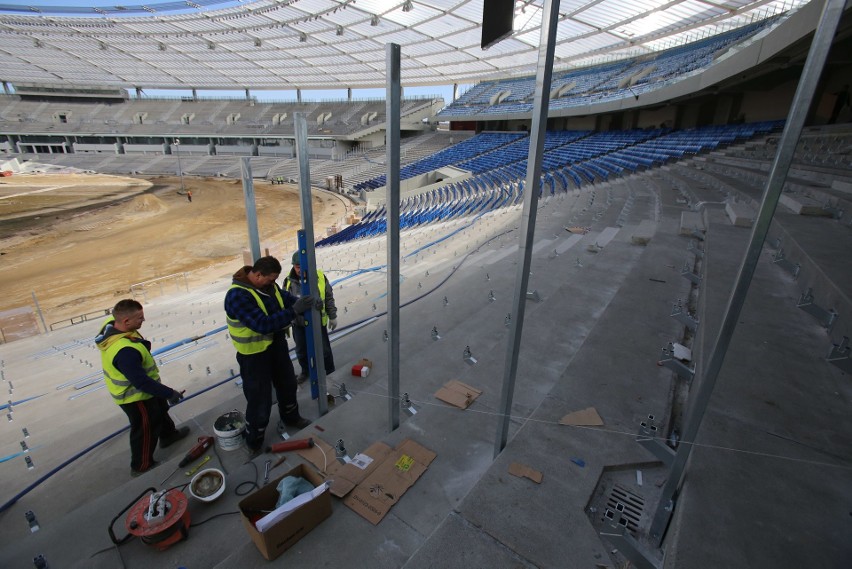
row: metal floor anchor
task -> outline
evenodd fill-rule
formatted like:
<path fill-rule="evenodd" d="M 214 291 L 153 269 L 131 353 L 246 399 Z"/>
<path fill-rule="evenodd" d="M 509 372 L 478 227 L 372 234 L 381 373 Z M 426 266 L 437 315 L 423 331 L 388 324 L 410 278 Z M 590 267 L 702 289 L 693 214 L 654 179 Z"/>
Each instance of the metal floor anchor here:
<path fill-rule="evenodd" d="M 812 288 L 808 288 L 800 297 L 797 303 L 797 307 L 814 316 L 823 328 L 830 332 L 840 314 L 833 309 L 827 310 L 817 305 L 813 301 Z"/>
<path fill-rule="evenodd" d="M 847 373 L 852 373 L 852 348 L 850 348 L 848 336 L 843 336 L 842 341 L 838 344 L 833 344 L 831 349 L 826 359 L 826 361 L 838 367 Z"/>
<path fill-rule="evenodd" d="M 673 371 L 682 378 L 688 381 L 693 379 L 695 372 L 694 368 L 689 367 L 678 359 L 674 357 L 674 347 L 672 343 L 668 343 L 668 347 L 661 348 L 661 357 L 657 364 Z"/>
<path fill-rule="evenodd" d="M 778 265 L 790 273 L 794 279 L 798 278 L 801 267 L 799 263 L 793 263 L 785 258 L 783 248 L 779 248 L 777 252 L 772 257 L 772 262 Z"/>
<path fill-rule="evenodd" d="M 683 307 L 681 299 L 678 299 L 677 303 L 672 305 L 672 311 L 670 315 L 693 332 L 697 329 L 699 322 L 698 318 L 697 318 L 691 314 Z"/>

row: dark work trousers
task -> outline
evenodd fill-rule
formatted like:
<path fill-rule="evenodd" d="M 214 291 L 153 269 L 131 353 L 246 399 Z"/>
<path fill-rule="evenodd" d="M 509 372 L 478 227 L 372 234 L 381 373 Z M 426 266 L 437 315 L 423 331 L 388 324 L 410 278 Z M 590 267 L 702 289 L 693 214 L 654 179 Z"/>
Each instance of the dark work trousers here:
<path fill-rule="evenodd" d="M 296 354 L 298 361 L 301 367 L 301 371 L 306 375 L 310 374 L 307 351 L 306 336 L 306 327 L 292 326 Z M 325 374 L 329 376 L 335 369 L 334 361 L 327 329 L 325 326 L 320 326 L 321 332 L 324 357 Z"/>
<path fill-rule="evenodd" d="M 145 400 L 119 405 L 123 411 L 127 414 L 130 424 L 131 469 L 138 471 L 144 471 L 152 467 L 154 461 L 153 454 L 160 437 L 173 434 L 176 430 L 175 424 L 168 413 L 169 408 L 168 403 L 165 399 L 158 397 L 152 397 Z"/>
<path fill-rule="evenodd" d="M 243 382 L 243 390 L 247 403 L 245 416 L 246 422 L 246 440 L 250 448 L 255 449 L 262 447 L 266 428 L 270 419 L 273 388 L 277 397 L 280 418 L 286 423 L 292 423 L 300 418 L 296 394 L 297 387 L 293 365 L 290 359 L 285 333 L 279 332 L 274 335 L 273 343 L 262 353 L 248 355 L 236 354 Z"/>

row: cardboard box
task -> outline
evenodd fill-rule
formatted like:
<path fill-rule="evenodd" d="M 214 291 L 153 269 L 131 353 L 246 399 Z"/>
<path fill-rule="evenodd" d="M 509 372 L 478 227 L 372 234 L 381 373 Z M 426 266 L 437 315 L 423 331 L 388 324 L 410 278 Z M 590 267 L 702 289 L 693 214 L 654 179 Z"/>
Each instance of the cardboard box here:
<path fill-rule="evenodd" d="M 375 525 L 379 523 L 392 507 L 400 500 L 402 496 L 423 474 L 437 454 L 410 439 L 406 439 L 387 455 L 381 463 L 346 496 L 344 503 L 351 509 Z"/>
<path fill-rule="evenodd" d="M 260 489 L 241 500 L 238 505 L 243 523 L 251 538 L 265 559 L 272 560 L 276 558 L 306 535 L 316 526 L 331 515 L 332 509 L 330 491 L 325 491 L 315 498 L 302 505 L 264 532 L 258 531 L 254 523 L 268 511 L 274 509 L 278 499 L 277 485 L 285 476 L 299 476 L 309 481 L 316 487 L 323 483 L 322 477 L 307 466 L 300 464 Z"/>
<path fill-rule="evenodd" d="M 370 367 L 363 365 L 359 365 L 355 364 L 351 370 L 351 374 L 356 377 L 367 377 L 370 371 Z"/>
<path fill-rule="evenodd" d="M 369 368 L 372 369 L 373 367 L 373 363 L 370 359 L 364 358 L 363 358 L 358 361 L 356 365 L 364 366 Z"/>

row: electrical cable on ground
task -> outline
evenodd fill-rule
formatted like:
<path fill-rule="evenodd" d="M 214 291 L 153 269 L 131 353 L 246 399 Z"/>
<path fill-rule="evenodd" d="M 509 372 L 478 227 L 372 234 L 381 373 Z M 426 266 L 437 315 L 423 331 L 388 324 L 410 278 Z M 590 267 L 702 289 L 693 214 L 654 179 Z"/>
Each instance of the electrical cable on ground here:
<path fill-rule="evenodd" d="M 252 460 L 248 460 L 243 464 L 251 464 L 255 471 L 255 475 L 254 480 L 247 480 L 243 482 L 236 486 L 234 493 L 238 496 L 243 496 L 247 495 L 255 490 L 260 488 L 257 482 L 259 478 L 259 471 L 257 466 Z M 248 485 L 248 490 L 240 492 L 242 487 Z"/>

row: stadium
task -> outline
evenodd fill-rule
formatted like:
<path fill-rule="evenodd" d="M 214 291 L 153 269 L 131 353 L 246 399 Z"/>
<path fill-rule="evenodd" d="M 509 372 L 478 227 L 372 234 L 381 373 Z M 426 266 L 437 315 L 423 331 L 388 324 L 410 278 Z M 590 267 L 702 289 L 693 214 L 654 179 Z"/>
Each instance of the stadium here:
<path fill-rule="evenodd" d="M 0 379 L 6 400 L 0 433 L 1 567 L 404 567 L 783 568 L 849 567 L 852 452 L 850 284 L 852 148 L 850 9 L 841 1 L 733 1 L 369 0 L 204 0 L 129 6 L 0 5 L 0 264 Z M 300 412 L 312 423 L 300 430 L 282 424 L 274 408 L 265 444 L 313 439 L 310 449 L 256 455 L 225 440 L 217 420 L 247 406 L 223 303 L 235 270 L 269 253 L 288 266 L 304 224 L 314 240 L 306 248 L 333 287 L 341 326 L 330 333 L 336 370 L 298 388 Z M 156 453 L 158 468 L 129 477 L 127 420 L 110 399 L 94 338 L 116 301 L 133 297 L 146 307 L 143 327 L 164 383 L 187 394 L 169 413 L 191 435 Z M 290 470 L 331 488 L 264 534 L 250 520 L 251 505 Z M 149 496 L 166 489 L 178 497 L 161 520 L 130 521 Z M 209 500 L 193 494 L 195 467 L 219 469 L 222 491 Z M 202 435 L 216 440 L 192 466 L 178 464 Z M 512 25 L 495 32 L 493 16 L 504 8 Z"/>

